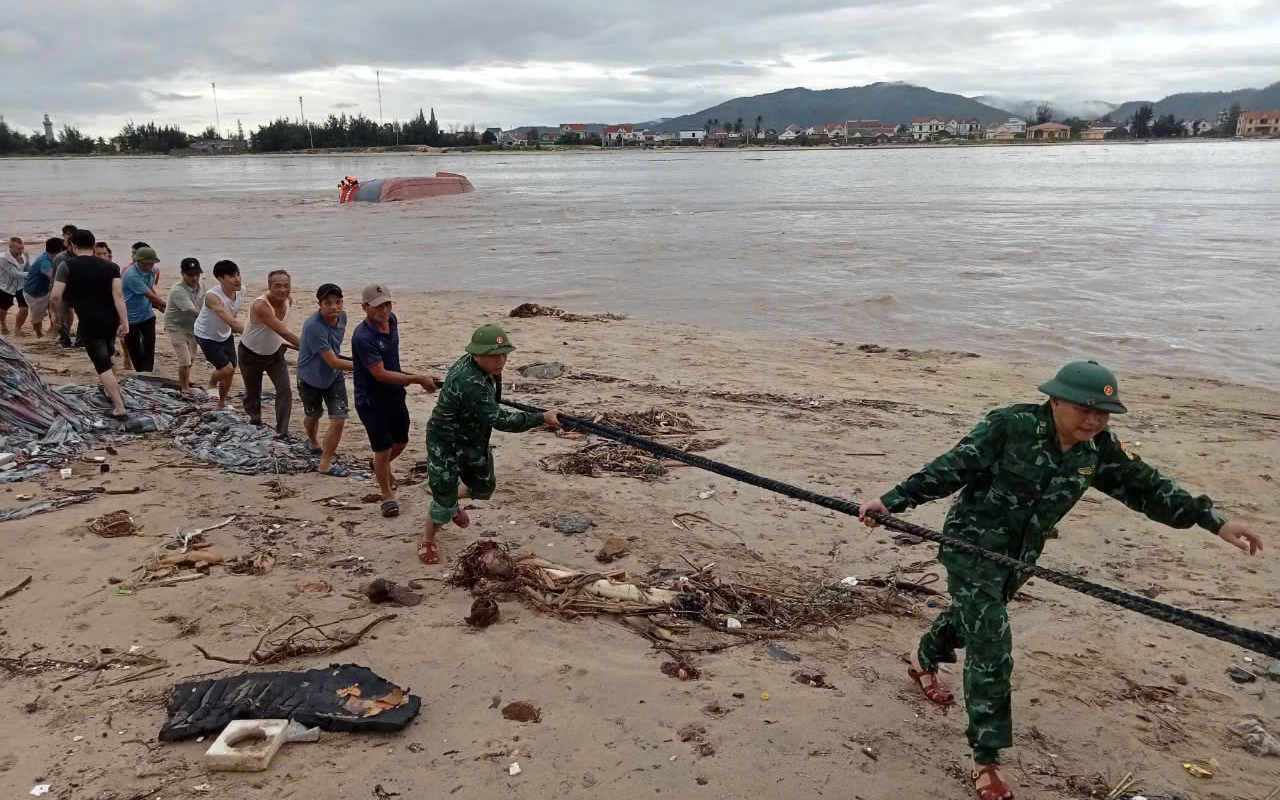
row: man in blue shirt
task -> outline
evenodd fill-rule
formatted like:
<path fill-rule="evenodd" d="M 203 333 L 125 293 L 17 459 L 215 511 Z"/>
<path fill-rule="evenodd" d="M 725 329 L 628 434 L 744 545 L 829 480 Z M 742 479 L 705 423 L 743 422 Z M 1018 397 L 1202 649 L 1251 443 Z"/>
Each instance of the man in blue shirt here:
<path fill-rule="evenodd" d="M 391 462 L 403 452 L 408 441 L 410 419 L 406 401 L 406 386 L 419 385 L 433 393 L 443 380 L 440 375 L 404 373 L 400 371 L 398 326 L 389 289 L 383 284 L 371 284 L 362 291 L 362 307 L 367 317 L 355 329 L 352 340 L 353 379 L 356 411 L 366 430 L 373 452 L 373 464 L 382 497 L 381 513 L 385 518 L 399 516 L 399 508 L 391 472 Z"/>
<path fill-rule="evenodd" d="M 305 321 L 302 327 L 296 370 L 298 392 L 304 406 L 304 426 L 313 455 L 320 455 L 320 474 L 341 477 L 348 475 L 346 468 L 333 464 L 333 458 L 341 439 L 348 412 L 348 402 L 343 371 L 353 371 L 353 362 L 339 355 L 347 324 L 342 288 L 328 282 L 317 289 L 318 310 Z M 330 418 L 322 446 L 318 439 L 318 421 L 326 409 Z"/>
<path fill-rule="evenodd" d="M 54 236 L 46 241 L 44 252 L 37 257 L 27 272 L 23 288 L 23 293 L 28 303 L 32 327 L 37 339 L 41 339 L 43 335 L 42 323 L 46 315 L 50 315 L 52 327 L 52 315 L 49 307 L 55 269 L 53 262 L 54 257 L 65 250 L 64 239 Z"/>
<path fill-rule="evenodd" d="M 156 291 L 156 265 L 159 260 L 155 250 L 149 247 L 142 247 L 135 252 L 135 262 L 126 268 L 122 277 L 122 286 L 128 317 L 129 331 L 124 343 L 136 372 L 150 373 L 154 370 L 156 326 L 155 309 L 165 310 L 166 302 Z"/>

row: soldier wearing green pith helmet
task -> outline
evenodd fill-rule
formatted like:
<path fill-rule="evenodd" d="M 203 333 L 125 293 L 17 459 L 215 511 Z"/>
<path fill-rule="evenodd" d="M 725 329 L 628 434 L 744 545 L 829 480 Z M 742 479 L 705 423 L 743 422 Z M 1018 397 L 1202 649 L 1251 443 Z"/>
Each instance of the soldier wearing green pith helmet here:
<path fill-rule="evenodd" d="M 427 436 L 429 486 L 433 498 L 418 555 L 424 564 L 440 563 L 436 538 L 438 531 L 451 520 L 462 529 L 469 525 L 469 516 L 458 505 L 459 497 L 488 500 L 497 486 L 492 452 L 489 443 L 492 430 L 519 433 L 544 425 L 554 428 L 561 426 L 555 411 L 542 413 L 505 411 L 499 404 L 502 394 L 502 373 L 509 354 L 515 350 L 508 334 L 498 325 L 485 325 L 475 330 L 463 356 L 449 369 L 430 421 Z M 459 490 L 459 483 L 466 487 L 465 493 Z"/>
<path fill-rule="evenodd" d="M 896 513 L 961 492 L 947 515 L 944 531 L 950 536 L 1031 564 L 1036 562 L 1052 529 L 1091 486 L 1154 520 L 1176 528 L 1202 527 L 1251 555 L 1262 551 L 1262 537 L 1244 522 L 1227 520 L 1207 496 L 1195 497 L 1129 451 L 1108 427 L 1110 415 L 1126 413 L 1115 374 L 1094 361 L 1069 363 L 1039 389 L 1051 399 L 1043 404 L 1019 404 L 993 410 L 958 444 L 878 499 L 862 504 L 859 514 L 869 527 L 876 524 L 869 514 Z M 931 702 L 945 707 L 955 703 L 952 693 L 937 677 L 938 664 L 956 662 L 956 649 L 965 648 L 964 690 L 969 722 L 967 734 L 974 757 L 973 783 L 980 800 L 1008 800 L 1014 796 L 999 771 L 1000 751 L 1012 745 L 1011 689 L 1012 637 L 1006 605 L 1027 578 L 1020 572 L 943 545 L 938 560 L 947 568 L 951 603 L 923 637 L 907 671 Z"/>

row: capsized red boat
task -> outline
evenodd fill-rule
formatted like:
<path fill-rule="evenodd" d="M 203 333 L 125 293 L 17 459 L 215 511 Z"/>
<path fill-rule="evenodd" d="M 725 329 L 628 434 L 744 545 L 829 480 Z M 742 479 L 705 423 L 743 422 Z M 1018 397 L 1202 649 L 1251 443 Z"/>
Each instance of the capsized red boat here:
<path fill-rule="evenodd" d="M 345 176 L 340 184 L 340 203 L 358 202 L 394 202 L 471 192 L 475 190 L 468 178 L 459 174 L 438 171 L 433 177 L 397 177 L 377 179 L 362 182 L 351 176 Z"/>

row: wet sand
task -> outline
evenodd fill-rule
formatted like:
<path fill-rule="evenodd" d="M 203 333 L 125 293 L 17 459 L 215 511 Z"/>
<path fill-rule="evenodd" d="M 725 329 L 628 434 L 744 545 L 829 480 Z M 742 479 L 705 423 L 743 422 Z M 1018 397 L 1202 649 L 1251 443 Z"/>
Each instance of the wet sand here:
<path fill-rule="evenodd" d="M 381 519 L 368 482 L 302 475 L 270 480 L 197 467 L 159 436 L 120 448 L 109 474 L 5 485 L 0 505 L 88 486 L 142 489 L 1 526 L 7 543 L 0 590 L 31 576 L 32 586 L 0 603 L 0 653 L 72 660 L 139 647 L 169 662 L 168 670 L 111 688 L 103 684 L 128 673 L 5 677 L 7 713 L 0 715 L 0 793 L 16 797 L 47 781 L 55 798 L 197 797 L 256 798 L 368 798 L 377 784 L 405 798 L 578 797 L 967 798 L 964 714 L 935 715 L 907 680 L 900 661 L 937 611 L 920 605 L 917 616 L 876 616 L 780 642 L 806 665 L 825 669 L 834 691 L 798 685 L 762 642 L 695 657 L 703 679 L 682 683 L 658 672 L 664 658 L 642 637 L 607 618 L 566 622 L 505 602 L 499 623 L 479 632 L 463 624 L 472 600 L 466 592 L 428 579 L 424 600 L 343 654 L 290 660 L 271 670 L 357 662 L 423 697 L 423 713 L 398 734 L 323 734 L 320 743 L 287 745 L 265 774 L 206 773 L 200 762 L 206 743 L 156 744 L 169 688 L 183 678 L 239 670 L 202 659 L 193 643 L 224 656 L 243 657 L 266 629 L 297 612 L 325 620 L 373 611 L 365 600 L 346 597 L 372 578 L 441 578 L 450 566 L 419 566 L 414 547 L 429 503 L 422 485 L 403 487 L 399 519 Z M 519 348 L 509 366 L 508 397 L 583 413 L 658 408 L 683 411 L 724 444 L 709 456 L 829 494 L 859 498 L 883 491 L 956 441 L 989 407 L 1038 399 L 1034 389 L 1055 367 L 938 351 L 859 352 L 858 344 L 625 321 L 598 323 L 505 319 L 506 307 L 417 296 L 398 302 L 404 367 L 427 369 L 453 362 L 476 323 L 502 320 Z M 1266 660 L 1078 595 L 1035 580 L 1013 604 L 1016 749 L 1007 752 L 1007 774 L 1022 798 L 1088 797 L 1133 771 L 1142 794 L 1264 798 L 1280 781 L 1280 760 L 1250 755 L 1225 728 L 1250 713 L 1278 734 L 1280 703 Z M 642 575 L 651 567 L 710 563 L 724 579 L 776 587 L 881 574 L 934 557 L 931 545 L 906 547 L 849 519 L 684 467 L 655 482 L 549 474 L 538 460 L 582 445 L 571 437 L 495 434 L 499 489 L 492 502 L 475 504 L 470 530 L 445 529 L 440 542 L 446 563 L 483 533 L 562 563 L 593 569 L 593 555 L 607 537 L 629 538 L 631 553 L 616 565 Z M 1143 457 L 1274 537 L 1278 428 L 1276 392 L 1196 379 L 1122 375 L 1130 413 L 1114 426 Z M 1276 631 L 1276 551 L 1251 561 L 1202 530 L 1166 530 L 1093 491 L 1062 524 L 1042 563 L 1259 629 Z M 111 579 L 133 580 L 140 565 L 179 531 L 214 523 L 234 513 L 239 520 L 208 537 L 229 558 L 274 535 L 277 564 L 265 577 L 235 576 L 216 566 L 203 580 L 119 596 Z M 17 341 L 52 381 L 91 380 L 85 354 L 24 338 Z M 401 480 L 425 451 L 422 434 L 434 399 L 415 389 L 410 447 L 395 469 Z M 123 507 L 143 529 L 137 537 L 103 539 L 87 531 L 86 520 Z M 490 707 L 494 696 L 541 706 L 541 724 L 511 723 Z M 519 366 L 553 360 L 566 364 L 570 377 L 549 382 L 517 378 Z M 597 527 L 567 537 L 544 526 L 570 512 L 590 514 Z M 704 726 L 716 754 L 701 757 L 676 734 L 688 722 Z M 1222 767 L 1213 779 L 1194 779 L 1180 765 L 1212 756 Z M 341 449 L 363 457 L 368 444 L 354 415 Z M 680 530 L 671 521 L 680 512 L 702 512 L 717 525 Z M 1233 664 L 1262 674 L 1257 683 L 1239 687 L 1225 673 Z M 908 518 L 937 527 L 946 502 L 916 510 Z M 350 554 L 365 557 L 369 576 L 328 565 Z M 299 595 L 298 586 L 323 579 L 334 587 L 324 596 Z M 172 353 L 161 336 L 157 372 L 173 375 Z M 297 287 L 299 307 L 309 306 L 309 287 Z M 713 701 L 729 712 L 717 717 L 702 710 Z"/>

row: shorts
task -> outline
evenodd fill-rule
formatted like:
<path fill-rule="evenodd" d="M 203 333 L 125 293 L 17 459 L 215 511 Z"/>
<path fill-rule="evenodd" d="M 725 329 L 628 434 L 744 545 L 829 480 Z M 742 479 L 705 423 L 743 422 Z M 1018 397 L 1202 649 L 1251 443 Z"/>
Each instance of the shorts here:
<path fill-rule="evenodd" d="M 22 291 L 19 289 L 14 295 L 0 290 L 0 310 L 6 311 L 12 308 L 15 300 L 19 308 L 25 308 L 29 307 Z"/>
<path fill-rule="evenodd" d="M 329 419 L 342 420 L 348 419 L 348 400 L 344 378 L 340 376 L 326 389 L 317 389 L 301 380 L 297 380 L 297 390 L 303 405 L 304 416 L 309 419 L 319 419 L 326 409 Z"/>
<path fill-rule="evenodd" d="M 467 487 L 471 498 L 478 500 L 489 500 L 496 488 L 496 478 L 492 449 L 488 447 L 458 448 L 456 444 L 428 434 L 427 440 L 428 454 L 428 483 L 432 496 L 429 512 L 431 520 L 439 526 L 448 523 L 458 510 L 458 484 L 460 480 Z"/>
<path fill-rule="evenodd" d="M 49 312 L 51 299 L 51 294 L 47 294 L 42 296 L 29 298 L 27 301 L 30 312 L 30 319 L 33 326 L 41 324 L 46 316 L 50 316 Z"/>
<path fill-rule="evenodd" d="M 198 344 L 206 359 L 218 371 L 228 365 L 236 366 L 237 362 L 234 334 L 221 342 L 200 337 L 195 337 Z"/>
<path fill-rule="evenodd" d="M 376 453 L 391 449 L 396 444 L 407 444 L 409 440 L 410 416 L 404 396 L 393 399 L 379 398 L 372 403 L 356 406 L 357 415 L 366 429 L 372 451 Z"/>
<path fill-rule="evenodd" d="M 113 358 L 116 354 L 115 345 L 115 338 L 94 338 L 87 335 L 84 338 L 84 347 L 95 369 L 96 374 L 100 375 L 111 370 L 113 366 Z"/>
<path fill-rule="evenodd" d="M 192 366 L 196 354 L 200 349 L 194 334 L 183 331 L 165 331 L 173 349 L 179 368 L 188 368 Z"/>

